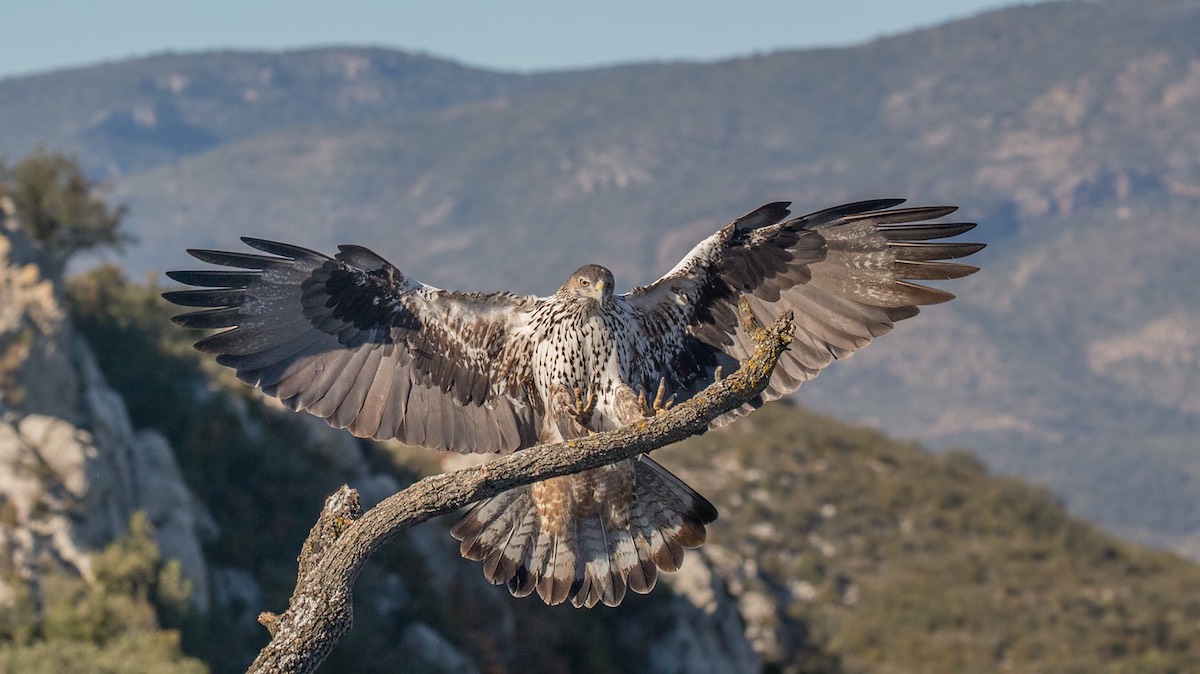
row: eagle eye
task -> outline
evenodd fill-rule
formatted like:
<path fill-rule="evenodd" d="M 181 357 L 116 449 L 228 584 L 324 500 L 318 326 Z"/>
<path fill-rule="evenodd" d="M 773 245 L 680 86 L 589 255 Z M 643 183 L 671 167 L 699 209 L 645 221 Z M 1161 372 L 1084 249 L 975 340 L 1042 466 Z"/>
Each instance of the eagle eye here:
<path fill-rule="evenodd" d="M 590 285 L 590 281 L 585 278 L 580 277 L 578 280 L 579 285 L 583 287 L 586 287 Z"/>

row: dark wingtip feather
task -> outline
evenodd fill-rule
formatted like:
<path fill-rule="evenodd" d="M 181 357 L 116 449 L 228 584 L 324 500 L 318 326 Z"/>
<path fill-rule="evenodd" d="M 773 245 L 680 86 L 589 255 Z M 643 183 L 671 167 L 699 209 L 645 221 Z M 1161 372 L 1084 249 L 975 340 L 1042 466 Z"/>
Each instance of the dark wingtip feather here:
<path fill-rule="evenodd" d="M 881 211 L 903 204 L 906 200 L 902 198 L 885 198 L 860 201 L 836 206 L 802 216 L 791 221 L 797 225 L 801 225 L 808 228 L 815 228 L 827 223 L 856 215 Z"/>
<path fill-rule="evenodd" d="M 896 286 L 905 289 L 910 295 L 910 300 L 912 304 L 923 305 L 928 305 L 939 304 L 950 301 L 956 297 L 954 294 L 940 289 L 916 284 L 901 280 L 896 282 Z"/>
<path fill-rule="evenodd" d="M 240 268 L 262 270 L 285 261 L 277 257 L 256 254 L 203 249 L 187 249 L 187 253 L 197 259 L 207 263 Z"/>
<path fill-rule="evenodd" d="M 237 309 L 222 307 L 181 314 L 171 317 L 172 322 L 182 327 L 192 329 L 212 329 L 234 327 L 243 316 Z"/>
<path fill-rule="evenodd" d="M 244 288 L 260 277 L 259 273 L 250 271 L 244 272 L 237 272 L 221 270 L 173 270 L 165 273 L 169 278 L 183 284 L 201 287 L 218 288 Z"/>
<path fill-rule="evenodd" d="M 898 260 L 895 264 L 894 270 L 897 278 L 912 280 L 948 280 L 960 278 L 973 274 L 980 270 L 977 266 L 943 262 L 917 261 L 908 261 Z"/>
<path fill-rule="evenodd" d="M 903 241 L 889 241 L 889 247 L 895 255 L 897 260 L 918 261 L 956 259 L 969 256 L 983 249 L 987 245 L 980 243 L 954 243 L 940 242 L 934 243 Z"/>
<path fill-rule="evenodd" d="M 184 276 L 184 278 L 188 278 L 188 272 L 184 271 L 175 271 L 174 270 L 165 272 L 166 276 L 171 279 L 181 283 L 188 283 L 185 281 L 180 279 L 180 275 Z"/>
<path fill-rule="evenodd" d="M 315 251 L 295 245 L 251 237 L 240 237 L 244 243 L 258 250 L 294 260 L 307 257 L 323 258 L 328 257 Z"/>
<path fill-rule="evenodd" d="M 679 544 L 688 549 L 694 549 L 700 547 L 706 540 L 706 528 L 702 525 L 690 520 L 685 519 L 675 539 Z"/>
<path fill-rule="evenodd" d="M 972 230 L 976 227 L 976 223 L 959 222 L 961 223 L 929 223 L 907 224 L 884 224 L 879 227 L 879 231 L 890 241 L 907 241 L 911 242 L 947 238 L 959 235 Z"/>
<path fill-rule="evenodd" d="M 826 215 L 835 214 L 847 215 L 891 209 L 906 202 L 905 198 L 894 197 L 896 198 L 884 198 L 864 200 L 833 207 L 814 214 L 815 215 Z"/>
<path fill-rule="evenodd" d="M 914 317 L 920 313 L 920 308 L 917 306 L 905 306 L 901 307 L 889 308 L 887 312 L 888 317 L 891 321 L 896 322 Z"/>
<path fill-rule="evenodd" d="M 773 202 L 764 205 L 736 219 L 732 224 L 737 230 L 752 230 L 776 224 L 789 215 L 791 202 Z"/>
<path fill-rule="evenodd" d="M 222 307 L 236 304 L 245 297 L 245 290 L 240 288 L 234 289 L 212 289 L 172 291 L 161 293 L 163 298 L 176 305 L 194 307 Z"/>
<path fill-rule="evenodd" d="M 958 211 L 958 206 L 920 206 L 900 209 L 881 210 L 877 212 L 864 213 L 849 219 L 853 220 L 862 219 L 870 219 L 881 224 L 902 223 L 937 219 Z"/>
<path fill-rule="evenodd" d="M 385 259 L 373 251 L 363 246 L 350 244 L 338 245 L 339 252 L 337 258 L 357 267 L 365 269 L 371 269 L 382 268 L 390 265 Z"/>

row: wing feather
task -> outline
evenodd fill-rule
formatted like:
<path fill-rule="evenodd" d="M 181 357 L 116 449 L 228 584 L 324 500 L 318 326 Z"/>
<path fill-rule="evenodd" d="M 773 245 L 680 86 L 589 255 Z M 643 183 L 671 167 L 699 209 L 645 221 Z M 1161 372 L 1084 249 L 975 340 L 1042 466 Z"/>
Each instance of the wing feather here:
<path fill-rule="evenodd" d="M 540 401 L 531 400 L 529 382 L 531 346 L 525 327 L 540 299 L 503 293 L 461 293 L 438 290 L 409 278 L 378 255 L 360 246 L 342 246 L 333 258 L 295 245 L 247 237 L 242 240 L 259 253 L 189 250 L 199 260 L 231 269 L 172 271 L 167 276 L 196 289 L 171 291 L 163 297 L 181 306 L 201 308 L 173 318 L 184 327 L 221 331 L 197 342 L 197 349 L 216 355 L 219 363 L 234 368 L 240 379 L 280 398 L 288 407 L 313 413 L 361 437 L 396 438 L 408 443 L 459 451 L 510 451 L 533 443 L 540 425 Z"/>
<path fill-rule="evenodd" d="M 377 435 L 381 426 L 384 408 L 388 405 L 397 368 L 388 366 L 384 361 L 389 362 L 395 345 L 387 345 L 379 350 L 380 355 L 380 363 L 374 376 L 370 380 L 361 405 L 361 411 L 345 425 L 356 437 L 373 437 Z"/>
<path fill-rule="evenodd" d="M 718 427 L 766 401 L 791 393 L 836 359 L 845 358 L 892 330 L 896 321 L 916 315 L 919 306 L 947 302 L 954 294 L 913 281 L 961 279 L 979 268 L 950 261 L 978 252 L 984 244 L 941 241 L 971 230 L 975 223 L 926 223 L 954 212 L 956 207 L 943 206 L 898 208 L 903 199 L 881 199 L 845 204 L 788 220 L 787 202 L 772 203 L 748 213 L 701 242 L 669 272 L 653 284 L 632 290 L 623 297 L 637 310 L 643 334 L 657 336 L 659 358 L 646 366 L 645 379 L 666 378 L 669 387 L 682 400 L 710 384 L 717 365 L 727 373 L 753 350 L 752 340 L 739 323 L 738 298 L 744 295 L 759 321 L 770 322 L 786 309 L 794 312 L 796 334 L 792 345 L 782 357 L 762 398 L 713 422 Z"/>
<path fill-rule="evenodd" d="M 377 440 L 389 438 L 400 437 L 403 420 L 407 416 L 409 396 L 413 384 L 406 368 L 402 372 L 399 368 L 394 377 L 391 392 L 388 398 L 388 403 L 383 409 L 378 434 L 372 437 Z M 510 439 L 506 438 L 502 444 L 507 445 Z"/>

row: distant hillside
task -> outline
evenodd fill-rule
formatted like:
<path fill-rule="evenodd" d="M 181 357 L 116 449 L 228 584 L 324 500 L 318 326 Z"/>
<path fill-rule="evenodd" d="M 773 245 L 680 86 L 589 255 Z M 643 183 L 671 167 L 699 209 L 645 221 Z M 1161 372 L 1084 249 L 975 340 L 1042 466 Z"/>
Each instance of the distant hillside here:
<path fill-rule="evenodd" d="M 0 140 L 0 154 L 12 157 L 28 153 L 38 145 L 79 152 L 85 163 L 102 176 L 117 176 L 187 156 L 258 133 L 319 120 L 394 119 L 528 88 L 533 78 L 473 69 L 430 57 L 377 49 L 328 48 L 284 53 L 223 52 L 164 55 L 40 75 L 0 80 L 0 116 L 6 132 Z"/>
<path fill-rule="evenodd" d="M 961 451 L 933 457 L 915 447 L 784 404 L 774 404 L 734 425 L 655 454 L 719 506 L 721 512 L 703 556 L 733 591 L 758 653 L 781 653 L 782 671 L 904 672 L 1185 672 L 1200 669 L 1200 642 L 1196 640 L 1200 569 L 1170 554 L 1150 552 L 1119 542 L 1068 516 L 1052 495 L 1013 479 L 990 477 L 977 461 Z M 793 653 L 805 643 L 838 665 L 823 671 Z"/>
<path fill-rule="evenodd" d="M 136 273 L 188 264 L 183 247 L 234 247 L 240 234 L 282 238 L 326 250 L 343 241 L 367 244 L 417 278 L 445 287 L 550 292 L 576 265 L 593 261 L 611 266 L 623 288 L 654 278 L 704 236 L 742 212 L 770 200 L 791 199 L 801 211 L 848 199 L 895 195 L 964 205 L 963 218 L 980 220 L 984 272 L 958 285 L 959 301 L 933 309 L 800 391 L 812 406 L 940 446 L 970 446 L 992 466 L 1050 484 L 1079 513 L 1125 535 L 1200 554 L 1200 310 L 1195 302 L 1200 253 L 1195 216 L 1200 203 L 1200 7 L 1190 0 L 1112 0 L 1023 6 L 849 48 L 788 52 L 708 64 L 663 64 L 528 77 L 483 72 L 393 52 L 345 49 L 267 55 L 223 54 L 161 57 L 0 83 L 0 122 L 27 146 L 37 139 L 80 149 L 90 166 L 115 168 L 117 194 L 132 206 L 131 225 L 140 239 L 123 260 Z M 104 125 L 106 112 L 198 128 L 208 140 L 157 146 Z M 130 101 L 175 112 L 146 118 Z"/>

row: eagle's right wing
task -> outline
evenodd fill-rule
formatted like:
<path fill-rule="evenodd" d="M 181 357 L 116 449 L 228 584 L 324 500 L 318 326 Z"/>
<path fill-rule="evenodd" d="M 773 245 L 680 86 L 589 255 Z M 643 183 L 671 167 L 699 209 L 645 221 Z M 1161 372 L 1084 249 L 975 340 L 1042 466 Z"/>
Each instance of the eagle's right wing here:
<path fill-rule="evenodd" d="M 342 246 L 335 257 L 287 244 L 244 237 L 243 242 L 269 255 L 190 249 L 189 253 L 203 261 L 236 269 L 167 272 L 173 280 L 204 289 L 167 292 L 163 297 L 179 305 L 208 308 L 174 317 L 175 323 L 188 328 L 227 329 L 197 342 L 196 349 L 216 355 L 218 363 L 235 369 L 239 379 L 277 397 L 291 409 L 307 411 L 360 437 L 396 438 L 407 444 L 466 452 L 509 451 L 535 444 L 543 405 L 529 385 L 532 345 L 525 330 L 538 298 L 507 293 L 459 293 L 440 290 L 410 279 L 378 255 L 360 246 Z"/>

